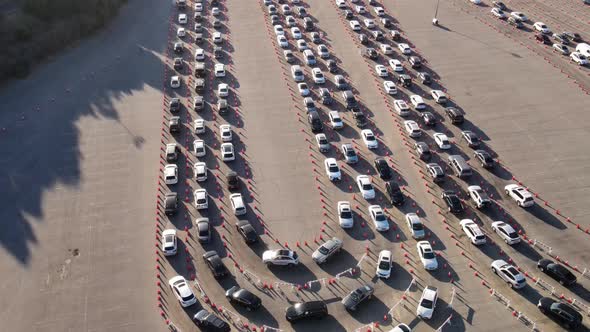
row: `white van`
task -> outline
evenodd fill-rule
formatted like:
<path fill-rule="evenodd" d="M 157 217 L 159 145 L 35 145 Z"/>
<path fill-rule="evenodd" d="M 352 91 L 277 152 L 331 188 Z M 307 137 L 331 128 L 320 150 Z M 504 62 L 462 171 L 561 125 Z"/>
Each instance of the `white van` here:
<path fill-rule="evenodd" d="M 590 57 L 590 45 L 586 43 L 578 43 L 578 45 L 576 47 L 576 51 L 582 54 L 587 57 Z"/>

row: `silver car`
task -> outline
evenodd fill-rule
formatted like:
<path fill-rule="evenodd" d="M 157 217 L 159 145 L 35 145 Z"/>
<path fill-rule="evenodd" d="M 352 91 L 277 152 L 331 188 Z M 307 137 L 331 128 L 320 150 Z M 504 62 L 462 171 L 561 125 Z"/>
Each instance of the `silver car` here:
<path fill-rule="evenodd" d="M 312 255 L 312 259 L 318 264 L 322 264 L 335 254 L 340 251 L 343 245 L 343 241 L 335 237 L 327 241 L 318 248 Z"/>

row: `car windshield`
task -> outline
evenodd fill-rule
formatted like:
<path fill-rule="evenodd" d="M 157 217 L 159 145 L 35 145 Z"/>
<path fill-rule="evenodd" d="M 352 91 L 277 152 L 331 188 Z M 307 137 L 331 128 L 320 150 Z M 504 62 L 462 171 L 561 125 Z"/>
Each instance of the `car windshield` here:
<path fill-rule="evenodd" d="M 381 261 L 379 264 L 379 269 L 384 270 L 389 270 L 390 268 L 390 262 L 386 261 Z"/>
<path fill-rule="evenodd" d="M 515 232 L 512 232 L 508 233 L 508 236 L 513 239 L 515 239 L 519 237 L 517 233 Z"/>
<path fill-rule="evenodd" d="M 190 295 L 182 297 L 182 300 L 186 302 L 190 301 L 194 299 L 194 295 L 192 294 L 190 294 Z"/>
<path fill-rule="evenodd" d="M 375 216 L 375 220 L 379 222 L 385 221 L 386 220 L 384 214 L 380 213 L 377 213 Z"/>
<path fill-rule="evenodd" d="M 340 217 L 343 218 L 352 218 L 352 212 L 350 211 L 343 211 L 340 213 Z"/>
<path fill-rule="evenodd" d="M 318 250 L 321 254 L 326 255 L 330 252 L 329 251 L 325 246 L 321 246 Z"/>
<path fill-rule="evenodd" d="M 427 299 L 423 299 L 420 305 L 422 305 L 420 306 L 428 309 L 432 309 L 433 307 L 433 303 L 432 301 Z"/>
<path fill-rule="evenodd" d="M 423 255 L 424 258 L 427 259 L 433 259 L 435 258 L 435 254 L 432 252 L 425 252 Z"/>
<path fill-rule="evenodd" d="M 363 184 L 362 187 L 363 190 L 371 190 L 373 189 L 371 184 Z"/>
<path fill-rule="evenodd" d="M 346 153 L 347 156 L 354 156 L 357 154 L 353 151 L 355 150 L 347 150 Z"/>
<path fill-rule="evenodd" d="M 340 169 L 336 166 L 329 166 L 329 171 L 332 172 L 338 172 L 339 170 Z"/>
<path fill-rule="evenodd" d="M 423 224 L 421 223 L 413 223 L 412 225 L 412 229 L 416 231 L 420 231 L 424 229 Z"/>
<path fill-rule="evenodd" d="M 323 145 L 324 144 L 328 144 L 328 143 L 327 139 L 323 138 L 320 138 L 319 141 L 319 143 Z"/>

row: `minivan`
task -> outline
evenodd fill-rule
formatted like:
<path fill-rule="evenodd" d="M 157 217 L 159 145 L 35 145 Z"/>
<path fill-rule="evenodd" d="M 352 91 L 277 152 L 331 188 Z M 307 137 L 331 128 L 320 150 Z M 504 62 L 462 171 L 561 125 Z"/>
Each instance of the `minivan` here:
<path fill-rule="evenodd" d="M 312 132 L 314 133 L 321 132 L 323 129 L 323 125 L 319 116 L 319 113 L 316 111 L 310 111 L 308 114 L 308 121 L 311 127 Z"/>
<path fill-rule="evenodd" d="M 459 155 L 451 155 L 448 157 L 448 161 L 456 176 L 460 177 L 464 177 L 471 176 L 472 174 L 472 170 L 463 157 Z"/>

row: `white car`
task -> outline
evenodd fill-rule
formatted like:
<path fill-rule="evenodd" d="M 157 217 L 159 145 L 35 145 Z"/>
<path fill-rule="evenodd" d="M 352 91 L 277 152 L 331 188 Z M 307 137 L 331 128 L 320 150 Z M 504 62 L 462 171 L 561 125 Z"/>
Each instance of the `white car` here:
<path fill-rule="evenodd" d="M 315 139 L 320 152 L 328 152 L 330 149 L 330 144 L 325 134 L 324 133 L 320 133 L 315 135 Z"/>
<path fill-rule="evenodd" d="M 520 12 L 511 12 L 510 15 L 512 17 L 516 20 L 522 22 L 527 21 L 528 19 L 526 15 L 524 13 Z"/>
<path fill-rule="evenodd" d="M 194 191 L 194 203 L 197 210 L 206 209 L 208 209 L 208 194 L 206 189 L 198 189 Z"/>
<path fill-rule="evenodd" d="M 382 278 L 388 279 L 391 275 L 392 263 L 392 255 L 391 251 L 387 250 L 382 250 L 379 254 L 378 258 L 377 263 L 376 273 L 377 277 Z"/>
<path fill-rule="evenodd" d="M 165 257 L 166 256 L 171 256 L 176 254 L 177 252 L 177 243 L 176 230 L 172 229 L 167 229 L 162 232 L 161 245 L 161 249 Z"/>
<path fill-rule="evenodd" d="M 507 244 L 511 245 L 519 243 L 521 241 L 520 237 L 517 233 L 512 226 L 502 221 L 496 221 L 491 224 L 492 230 L 500 236 Z"/>
<path fill-rule="evenodd" d="M 298 27 L 292 27 L 291 30 L 291 34 L 293 38 L 293 39 L 298 40 L 303 38 L 301 31 Z"/>
<path fill-rule="evenodd" d="M 431 95 L 435 101 L 435 102 L 439 104 L 443 104 L 447 103 L 448 99 L 446 95 L 443 91 L 439 90 L 431 90 Z"/>
<path fill-rule="evenodd" d="M 203 10 L 203 4 L 201 3 L 195 3 L 194 7 L 194 11 L 197 12 L 202 12 Z"/>
<path fill-rule="evenodd" d="M 315 83 L 318 84 L 324 84 L 325 82 L 325 77 L 323 73 L 320 68 L 316 67 L 312 69 L 312 77 Z"/>
<path fill-rule="evenodd" d="M 174 89 L 175 89 L 179 88 L 181 84 L 180 77 L 175 75 L 176 76 L 172 76 L 170 80 L 170 87 Z"/>
<path fill-rule="evenodd" d="M 383 54 L 388 55 L 393 54 L 393 48 L 388 44 L 380 44 L 380 50 L 381 50 Z"/>
<path fill-rule="evenodd" d="M 219 130 L 220 128 L 220 137 L 223 143 L 224 142 L 228 142 L 232 141 L 233 136 L 232 134 L 231 125 L 227 124 L 222 124 L 224 125 L 220 125 Z"/>
<path fill-rule="evenodd" d="M 284 15 L 288 15 L 291 14 L 291 9 L 289 5 L 285 4 L 284 3 L 281 7 L 281 9 Z"/>
<path fill-rule="evenodd" d="M 224 64 L 220 63 L 216 63 L 214 67 L 214 73 L 215 77 L 225 77 L 226 75 L 225 67 Z"/>
<path fill-rule="evenodd" d="M 353 31 L 359 31 L 361 30 L 361 26 L 359 22 L 356 20 L 351 20 L 349 23 Z"/>
<path fill-rule="evenodd" d="M 418 215 L 415 213 L 407 213 L 405 216 L 406 222 L 409 230 L 411 234 L 414 239 L 421 239 L 425 237 L 425 233 L 424 226 Z"/>
<path fill-rule="evenodd" d="M 442 150 L 446 150 L 451 149 L 451 145 L 449 140 L 446 134 L 442 133 L 433 133 L 433 138 L 438 147 Z"/>
<path fill-rule="evenodd" d="M 534 29 L 544 34 L 550 34 L 551 32 L 551 31 L 547 25 L 542 22 L 535 22 L 533 25 Z"/>
<path fill-rule="evenodd" d="M 329 178 L 330 181 L 337 181 L 341 180 L 341 172 L 337 162 L 335 158 L 326 158 L 324 162 L 325 170 L 326 173 Z"/>
<path fill-rule="evenodd" d="M 193 292 L 184 277 L 180 276 L 175 276 L 168 281 L 169 285 L 172 289 L 172 293 L 176 296 L 182 307 L 188 307 L 196 303 L 197 300 Z"/>
<path fill-rule="evenodd" d="M 570 59 L 574 62 L 581 66 L 588 65 L 589 61 L 588 58 L 581 53 L 579 52 L 572 52 L 570 55 Z"/>
<path fill-rule="evenodd" d="M 412 332 L 412 329 L 407 325 L 403 323 L 400 323 L 391 330 L 388 332 Z"/>
<path fill-rule="evenodd" d="M 372 205 L 368 207 L 369 214 L 374 225 L 376 230 L 380 232 L 385 232 L 389 230 L 389 223 L 387 218 L 384 213 L 383 209 L 378 205 Z"/>
<path fill-rule="evenodd" d="M 399 60 L 395 59 L 390 59 L 389 62 L 389 64 L 394 71 L 397 72 L 403 72 L 404 70 L 402 63 Z"/>
<path fill-rule="evenodd" d="M 345 0 L 336 0 L 336 3 L 337 7 L 341 9 L 346 8 L 346 4 Z"/>
<path fill-rule="evenodd" d="M 204 49 L 200 48 L 197 48 L 195 52 L 195 60 L 198 61 L 204 61 L 205 59 L 205 53 Z"/>
<path fill-rule="evenodd" d="M 431 286 L 427 286 L 423 291 L 423 293 L 418 303 L 417 308 L 416 314 L 419 318 L 424 319 L 431 319 L 433 315 L 438 297 L 438 291 L 436 287 Z"/>
<path fill-rule="evenodd" d="M 483 233 L 479 227 L 473 220 L 469 219 L 464 219 L 459 222 L 463 231 L 469 239 L 472 244 L 477 245 L 486 244 L 486 237 Z"/>
<path fill-rule="evenodd" d="M 410 101 L 412 104 L 415 110 L 424 110 L 426 107 L 426 105 L 422 97 L 418 95 L 411 95 L 410 97 Z"/>
<path fill-rule="evenodd" d="M 405 121 L 404 122 L 404 126 L 409 136 L 415 138 L 419 137 L 423 134 L 420 128 L 416 122 L 412 120 L 407 120 Z"/>
<path fill-rule="evenodd" d="M 193 141 L 193 152 L 195 153 L 196 157 L 203 157 L 206 155 L 206 151 L 205 144 L 204 140 L 198 139 Z"/>
<path fill-rule="evenodd" d="M 194 133 L 198 135 L 199 134 L 204 134 L 206 131 L 205 119 L 198 118 L 194 120 L 194 126 L 193 124 Z"/>
<path fill-rule="evenodd" d="M 492 8 L 491 13 L 496 17 L 502 19 L 506 18 L 506 14 L 499 8 L 496 7 Z"/>
<path fill-rule="evenodd" d="M 324 59 L 328 58 L 330 57 L 330 53 L 329 50 L 326 45 L 322 44 L 321 44 L 317 46 L 317 51 L 320 57 Z"/>
<path fill-rule="evenodd" d="M 187 14 L 182 13 L 178 15 L 178 23 L 183 25 L 186 24 L 187 24 L 188 20 Z"/>
<path fill-rule="evenodd" d="M 413 52 L 407 43 L 399 43 L 398 45 L 398 49 L 405 55 L 409 55 Z"/>
<path fill-rule="evenodd" d="M 370 19 L 364 19 L 363 22 L 366 28 L 371 29 L 375 28 L 375 24 L 374 20 Z"/>
<path fill-rule="evenodd" d="M 287 39 L 284 35 L 281 35 L 277 36 L 277 41 L 280 47 L 283 48 L 288 48 L 289 46 L 288 40 Z"/>
<path fill-rule="evenodd" d="M 285 20 L 288 27 L 294 27 L 296 24 L 296 20 L 293 16 L 289 15 L 290 16 L 286 16 Z"/>
<path fill-rule="evenodd" d="M 298 84 L 298 89 L 300 93 L 301 96 L 305 97 L 309 95 L 310 94 L 310 90 L 307 84 L 303 82 L 299 83 Z"/>
<path fill-rule="evenodd" d="M 301 39 L 300 39 L 296 41 L 297 49 L 300 51 L 304 51 L 308 49 L 308 46 L 305 40 Z"/>
<path fill-rule="evenodd" d="M 211 12 L 211 13 L 213 16 L 217 16 L 220 15 L 220 9 L 217 7 L 212 7 Z"/>
<path fill-rule="evenodd" d="M 297 253 L 291 250 L 285 249 L 280 249 L 276 250 L 268 250 L 263 252 L 262 257 L 263 263 L 267 265 L 292 266 L 298 265 L 299 261 Z"/>
<path fill-rule="evenodd" d="M 385 90 L 389 95 L 393 95 L 397 94 L 397 89 L 395 83 L 392 81 L 384 81 L 383 85 Z"/>
<path fill-rule="evenodd" d="M 221 144 L 220 148 L 221 152 L 221 160 L 225 162 L 231 161 L 235 161 L 235 156 L 233 144 L 228 142 L 229 143 L 225 143 Z"/>
<path fill-rule="evenodd" d="M 284 29 L 282 25 L 274 25 L 274 31 L 277 36 L 280 35 L 284 35 L 285 33 Z"/>
<path fill-rule="evenodd" d="M 385 14 L 384 8 L 382 7 L 374 7 L 373 9 L 376 15 L 380 17 L 384 16 Z"/>
<path fill-rule="evenodd" d="M 409 115 L 410 113 L 410 108 L 407 103 L 403 100 L 399 99 L 395 99 L 397 100 L 394 100 L 394 108 L 398 114 L 399 115 L 403 117 Z"/>
<path fill-rule="evenodd" d="M 344 124 L 340 115 L 338 111 L 330 111 L 328 115 L 329 117 L 330 123 L 333 129 L 337 130 L 343 128 Z"/>
<path fill-rule="evenodd" d="M 470 0 L 470 2 L 474 3 L 472 4 L 480 5 L 481 4 L 481 0 Z"/>
<path fill-rule="evenodd" d="M 361 136 L 364 143 L 368 149 L 374 149 L 378 148 L 378 141 L 373 133 L 371 129 L 363 129 L 361 132 Z"/>
<path fill-rule="evenodd" d="M 339 225 L 343 228 L 348 229 L 353 227 L 354 226 L 354 222 L 352 209 L 350 203 L 347 201 L 339 201 L 337 204 L 338 215 L 339 221 Z"/>
<path fill-rule="evenodd" d="M 489 197 L 485 191 L 483 191 L 481 187 L 477 185 L 471 185 L 473 186 L 468 186 L 467 190 L 471 199 L 472 199 L 478 209 L 481 209 L 486 207 L 490 205 L 491 201 Z"/>
<path fill-rule="evenodd" d="M 212 35 L 213 42 L 216 44 L 222 43 L 223 39 L 222 34 L 219 32 L 214 32 Z"/>
<path fill-rule="evenodd" d="M 435 254 L 429 242 L 427 241 L 419 241 L 416 246 L 419 257 L 425 269 L 430 271 L 438 269 L 438 262 Z"/>
<path fill-rule="evenodd" d="M 194 172 L 197 182 L 202 182 L 207 180 L 207 167 L 205 162 L 196 162 L 194 165 Z"/>
<path fill-rule="evenodd" d="M 229 88 L 228 84 L 224 83 L 220 83 L 219 85 L 218 83 L 217 93 L 218 97 L 227 97 L 229 94 Z"/>
<path fill-rule="evenodd" d="M 172 185 L 178 183 L 178 166 L 174 164 L 167 164 L 164 169 L 163 171 L 164 175 L 165 184 Z"/>
<path fill-rule="evenodd" d="M 386 67 L 383 65 L 376 65 L 375 68 L 375 70 L 378 76 L 381 77 L 386 77 L 388 76 L 388 72 Z"/>
<path fill-rule="evenodd" d="M 182 27 L 181 27 L 177 29 L 177 36 L 181 38 L 186 36 L 186 29 Z"/>
<path fill-rule="evenodd" d="M 518 206 L 525 208 L 533 206 L 535 204 L 533 196 L 527 189 L 523 187 L 516 184 L 510 184 L 504 187 L 505 193 L 517 202 Z"/>
<path fill-rule="evenodd" d="M 360 14 L 365 14 L 366 12 L 366 8 L 364 6 L 360 5 L 356 5 L 355 7 L 355 11 Z"/>
<path fill-rule="evenodd" d="M 358 175 L 356 178 L 356 184 L 364 199 L 374 199 L 375 197 L 375 191 L 373 186 L 371 182 L 371 178 L 369 176 L 365 175 Z"/>
<path fill-rule="evenodd" d="M 246 206 L 245 206 L 242 195 L 239 193 L 234 193 L 236 194 L 232 194 L 229 196 L 230 202 L 234 215 L 238 216 L 246 214 L 247 212 Z"/>
<path fill-rule="evenodd" d="M 494 273 L 504 280 L 512 288 L 516 289 L 520 289 L 526 286 L 526 280 L 525 276 L 518 271 L 517 268 L 509 264 L 503 260 L 496 260 L 491 263 L 491 268 L 493 273 Z"/>

